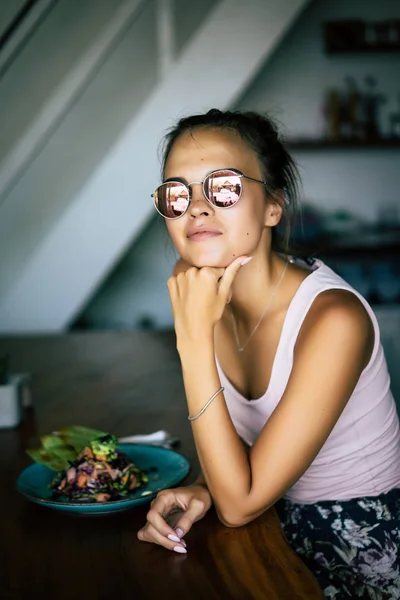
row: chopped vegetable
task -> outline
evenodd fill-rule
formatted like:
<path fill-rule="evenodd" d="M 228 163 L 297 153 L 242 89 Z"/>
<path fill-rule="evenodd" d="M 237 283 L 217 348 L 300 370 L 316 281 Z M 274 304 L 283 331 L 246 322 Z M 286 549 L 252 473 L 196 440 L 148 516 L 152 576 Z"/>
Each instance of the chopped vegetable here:
<path fill-rule="evenodd" d="M 83 448 L 76 459 L 70 463 L 68 469 L 61 471 L 54 479 L 51 484 L 54 496 L 66 498 L 75 502 L 105 502 L 120 499 L 134 490 L 144 487 L 148 481 L 148 476 L 130 461 L 131 460 L 117 449 L 117 438 L 109 434 L 105 434 L 91 441 L 89 446 Z"/>
<path fill-rule="evenodd" d="M 117 457 L 116 450 L 117 444 L 118 442 L 116 438 L 110 434 L 106 434 L 93 440 L 91 444 L 91 449 L 95 458 L 98 460 L 102 460 L 109 461 L 114 459 Z"/>

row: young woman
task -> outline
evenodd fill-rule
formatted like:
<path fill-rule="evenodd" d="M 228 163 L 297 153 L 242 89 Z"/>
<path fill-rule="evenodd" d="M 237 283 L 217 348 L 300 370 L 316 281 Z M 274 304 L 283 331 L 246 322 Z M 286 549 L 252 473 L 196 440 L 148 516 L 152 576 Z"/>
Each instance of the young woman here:
<path fill-rule="evenodd" d="M 214 503 L 219 518 L 227 527 L 243 526 L 275 504 L 288 541 L 315 574 L 327 598 L 400 598 L 400 442 L 399 423 L 375 316 L 365 299 L 321 261 L 301 262 L 276 250 L 276 225 L 291 212 L 296 200 L 297 171 L 272 122 L 258 114 L 214 111 L 182 119 L 168 135 L 163 167 L 163 182 L 154 195 L 157 210 L 165 219 L 170 236 L 181 258 L 168 284 L 190 418 L 202 473 L 197 484 L 161 492 L 153 502 L 144 527 L 138 533 L 138 538 L 184 554 L 187 550 L 183 537 Z M 166 515 L 178 507 L 184 511 L 174 529 L 168 524 Z"/>

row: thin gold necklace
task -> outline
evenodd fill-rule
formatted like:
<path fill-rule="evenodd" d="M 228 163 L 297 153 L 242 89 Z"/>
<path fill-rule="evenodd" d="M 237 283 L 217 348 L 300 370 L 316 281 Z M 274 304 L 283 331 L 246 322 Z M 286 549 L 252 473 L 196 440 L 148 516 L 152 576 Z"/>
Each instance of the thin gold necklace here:
<path fill-rule="evenodd" d="M 232 309 L 230 312 L 232 319 L 235 338 L 238 351 L 242 352 L 248 344 L 250 340 L 259 326 L 268 309 L 271 304 L 282 281 L 286 272 L 289 262 L 288 260 L 283 269 L 280 277 L 277 283 L 273 289 L 266 305 L 257 323 L 252 331 L 249 336 L 246 342 L 242 345 L 240 345 L 237 328 L 236 322 Z"/>

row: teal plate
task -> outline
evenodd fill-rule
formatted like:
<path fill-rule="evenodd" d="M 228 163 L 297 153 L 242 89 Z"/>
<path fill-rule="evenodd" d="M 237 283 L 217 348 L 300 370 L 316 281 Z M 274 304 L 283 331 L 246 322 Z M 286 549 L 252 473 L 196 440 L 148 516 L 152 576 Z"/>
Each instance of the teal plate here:
<path fill-rule="evenodd" d="M 190 465 L 187 459 L 175 451 L 156 446 L 137 444 L 125 443 L 119 445 L 118 449 L 125 454 L 141 469 L 148 472 L 149 481 L 146 486 L 120 500 L 101 503 L 95 502 L 89 502 L 81 503 L 57 500 L 53 499 L 49 484 L 55 476 L 56 472 L 43 465 L 35 463 L 26 468 L 17 479 L 17 490 L 25 496 L 28 500 L 56 510 L 82 514 L 104 514 L 126 510 L 141 504 L 149 502 L 161 490 L 175 486 L 187 476 L 190 470 Z"/>

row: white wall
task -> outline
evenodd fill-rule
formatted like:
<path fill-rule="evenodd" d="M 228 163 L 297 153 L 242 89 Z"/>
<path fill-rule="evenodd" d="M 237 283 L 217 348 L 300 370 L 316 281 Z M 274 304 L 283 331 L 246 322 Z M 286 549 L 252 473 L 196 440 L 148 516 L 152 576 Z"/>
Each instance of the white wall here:
<path fill-rule="evenodd" d="M 178 56 L 189 41 L 193 32 L 198 29 L 206 18 L 210 10 L 218 4 L 221 0 L 198 0 L 190 2 L 187 0 L 172 0 L 172 4 L 174 17 L 175 45 Z"/>
<path fill-rule="evenodd" d="M 0 162 L 14 143 L 22 134 L 47 99 L 86 49 L 96 34 L 100 31 L 115 12 L 122 0 L 83 0 L 60 0 L 53 7 L 35 34 L 23 48 L 0 81 L 0 126 L 1 130 L 0 145 Z"/>
<path fill-rule="evenodd" d="M 43 239 L 58 220 L 112 145 L 144 102 L 157 81 L 156 55 L 155 2 L 151 1 L 144 5 L 131 25 L 95 74 L 73 106 L 37 154 L 27 170 L 23 174 L 0 206 L 0 254 L 7 257 L 0 270 L 0 288 L 4 290 L 15 275 L 26 263 L 26 256 L 34 251 L 38 241 Z M 65 60 L 58 57 L 50 69 L 65 75 Z M 50 78 L 38 85 L 40 98 L 44 101 Z M 53 23 L 52 34 L 44 36 L 45 43 L 50 44 L 49 38 L 57 38 L 59 31 Z M 36 70 L 30 65 L 31 71 L 38 74 L 38 79 L 43 78 L 48 69 Z M 72 44 L 77 37 L 73 34 L 68 43 Z M 62 38 L 60 43 L 67 43 L 68 38 Z M 76 13 L 71 9 L 71 13 L 76 19 Z M 68 63 L 72 60 L 68 54 Z"/>
<path fill-rule="evenodd" d="M 156 328 L 170 328 L 172 323 L 169 297 L 166 283 L 166 279 L 172 272 L 177 256 L 167 233 L 164 222 L 160 217 L 151 220 L 140 236 L 135 246 L 135 251 L 130 251 L 121 263 L 116 267 L 87 310 L 83 312 L 81 326 L 115 329 L 128 329 L 141 327 L 141 321 L 148 318 Z"/>
<path fill-rule="evenodd" d="M 269 111 L 284 124 L 287 134 L 317 136 L 320 131 L 320 111 L 322 92 L 326 86 L 341 85 L 344 76 L 350 74 L 361 80 L 368 73 L 376 74 L 381 90 L 390 95 L 392 103 L 384 108 L 383 117 L 393 108 L 393 94 L 399 90 L 400 55 L 325 56 L 323 52 L 321 25 L 325 19 L 356 17 L 373 20 L 400 17 L 400 3 L 396 0 L 371 0 L 367 3 L 361 0 L 337 0 L 330 2 L 315 0 L 303 13 L 236 105 L 240 108 Z M 87 306 L 82 315 L 90 327 L 133 327 L 145 314 L 152 318 L 157 327 L 172 326 L 172 317 L 165 283 L 172 270 L 173 255 L 165 256 L 165 236 L 162 224 L 155 215 L 152 226 L 128 252 L 117 268 Z M 327 210 L 346 207 L 367 220 L 374 220 L 381 200 L 399 202 L 400 176 L 400 151 L 351 151 L 342 152 L 323 151 L 306 153 L 297 152 L 294 157 L 299 161 L 304 182 L 304 198 Z"/>

